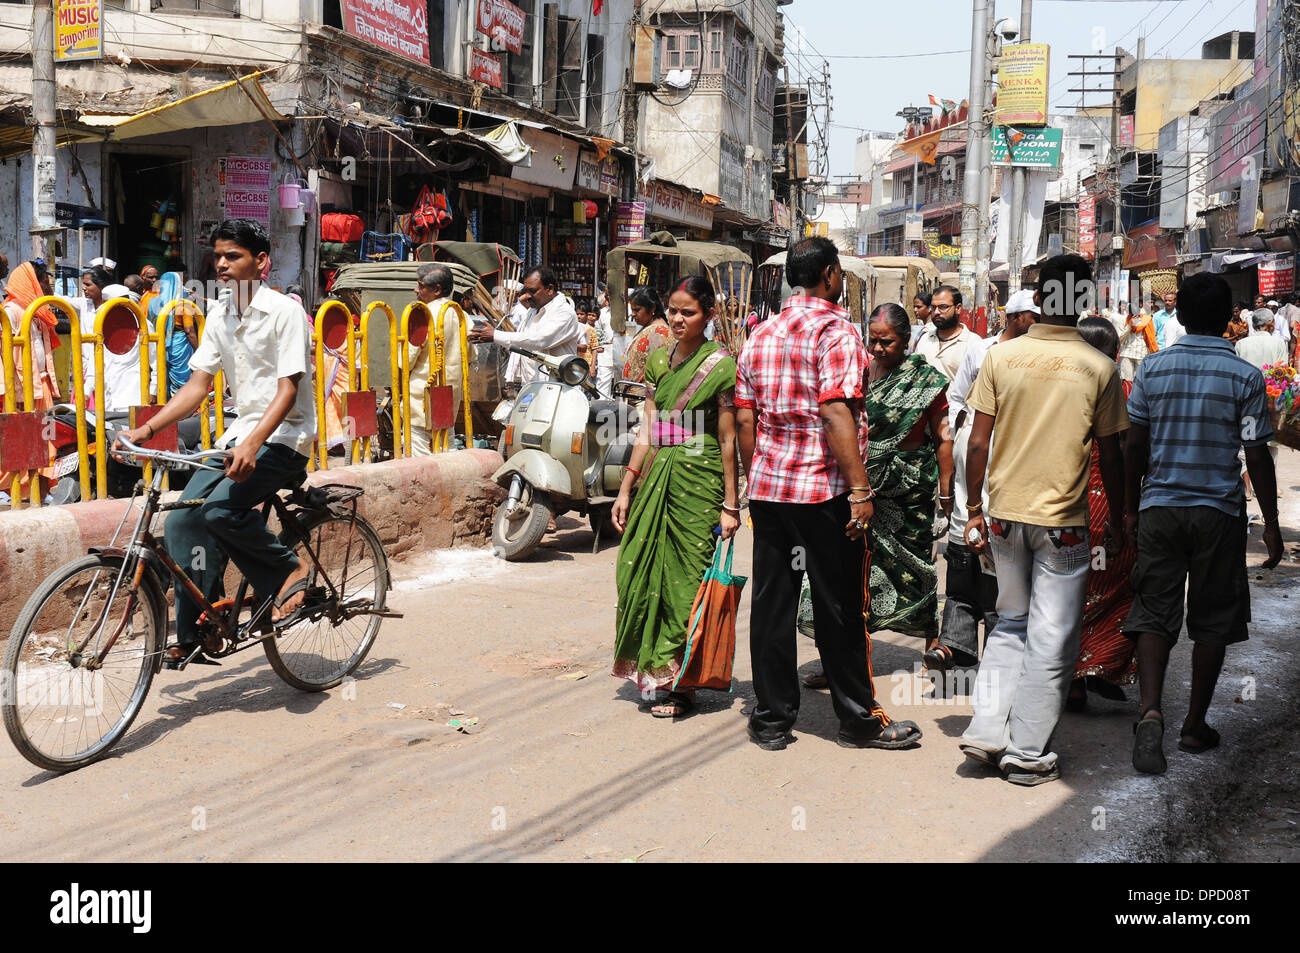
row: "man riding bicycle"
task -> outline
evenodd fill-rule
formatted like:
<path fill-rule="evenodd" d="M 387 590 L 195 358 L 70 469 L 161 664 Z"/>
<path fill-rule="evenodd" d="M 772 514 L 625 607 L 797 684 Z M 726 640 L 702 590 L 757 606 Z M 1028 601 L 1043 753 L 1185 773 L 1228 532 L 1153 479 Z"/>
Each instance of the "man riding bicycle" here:
<path fill-rule="evenodd" d="M 209 301 L 202 338 L 189 363 L 191 377 L 150 421 L 122 435 L 137 445 L 195 412 L 212 389 L 215 374 L 222 371 L 239 415 L 217 444 L 231 450 L 224 473 L 197 470 L 182 495 L 182 500 L 205 500 L 200 506 L 171 512 L 164 527 L 168 553 L 211 602 L 218 596 L 227 554 L 248 580 L 256 596 L 254 612 L 259 614 L 298 575 L 299 559 L 267 527 L 257 507 L 306 467 L 317 429 L 312 383 L 310 331 L 298 302 L 260 283 L 271 249 L 266 228 L 250 219 L 225 220 L 213 235 L 214 268 L 222 288 L 218 302 Z M 186 660 L 202 662 L 197 606 L 177 583 L 175 593 L 178 644 L 169 648 L 166 659 L 171 668 Z M 286 617 L 294 609 L 290 598 L 272 613 L 275 621 Z"/>

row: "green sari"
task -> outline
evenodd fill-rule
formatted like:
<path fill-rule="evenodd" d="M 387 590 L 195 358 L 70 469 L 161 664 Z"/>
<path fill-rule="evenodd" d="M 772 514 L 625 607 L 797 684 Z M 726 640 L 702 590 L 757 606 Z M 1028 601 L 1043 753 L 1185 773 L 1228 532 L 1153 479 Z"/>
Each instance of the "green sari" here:
<path fill-rule="evenodd" d="M 670 414 L 708 356 L 721 349 L 716 342 L 705 342 L 690 359 L 674 370 L 669 367 L 669 349 L 657 349 L 646 362 L 646 380 L 661 420 L 672 420 L 695 434 L 680 445 L 652 447 L 653 459 L 633 500 L 619 552 L 617 569 L 618 603 L 613 676 L 631 680 L 644 692 L 671 685 L 681 667 L 691 606 L 714 553 L 716 539 L 711 533 L 719 521 L 724 494 L 722 456 L 718 438 L 719 404 L 728 403 L 736 382 L 736 362 L 729 356 L 718 361 L 684 407 L 681 421 Z"/>
<path fill-rule="evenodd" d="M 931 558 L 938 461 L 934 443 L 928 438 L 916 449 L 898 449 L 948 384 L 945 375 L 918 355 L 911 355 L 893 372 L 868 384 L 865 401 L 869 424 L 868 477 L 875 494 L 871 532 L 870 609 L 867 630 L 871 632 L 886 630 L 928 638 L 937 637 L 937 574 Z"/>

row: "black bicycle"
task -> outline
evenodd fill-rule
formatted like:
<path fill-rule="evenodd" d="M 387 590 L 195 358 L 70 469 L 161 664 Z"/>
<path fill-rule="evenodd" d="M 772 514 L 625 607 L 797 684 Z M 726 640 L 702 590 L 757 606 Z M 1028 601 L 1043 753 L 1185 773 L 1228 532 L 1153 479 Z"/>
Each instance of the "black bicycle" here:
<path fill-rule="evenodd" d="M 365 660 L 384 617 L 401 617 L 385 608 L 391 583 L 386 554 L 375 529 L 356 511 L 362 489 L 343 485 L 305 487 L 306 473 L 302 471 L 261 506 L 263 518 L 278 520 L 279 538 L 295 551 L 305 575 L 285 591 L 255 605 L 247 581 L 231 567 L 224 578 L 238 578 L 233 597 L 209 601 L 151 532 L 158 513 L 202 505 L 203 500 L 161 501 L 163 473 L 170 469 L 224 470 L 213 462 L 224 450 L 182 454 L 144 449 L 122 440 L 124 453 L 154 465 L 151 481 L 136 485 L 144 504 L 128 545 L 113 546 L 135 505 L 128 508 L 111 542 L 56 570 L 32 594 L 13 627 L 3 661 L 3 722 L 12 742 L 29 762 L 53 771 L 70 771 L 98 761 L 127 733 L 167 652 L 167 583 L 176 579 L 200 608 L 200 646 L 174 666 L 180 668 L 203 658 L 215 660 L 261 644 L 274 671 L 297 690 L 319 692 L 339 685 Z M 289 606 L 301 600 L 283 619 L 272 621 L 272 606 Z"/>

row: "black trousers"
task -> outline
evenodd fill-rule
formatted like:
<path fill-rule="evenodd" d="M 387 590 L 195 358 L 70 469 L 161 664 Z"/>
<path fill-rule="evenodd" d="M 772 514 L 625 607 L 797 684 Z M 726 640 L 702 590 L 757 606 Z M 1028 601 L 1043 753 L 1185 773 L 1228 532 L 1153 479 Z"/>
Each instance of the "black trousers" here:
<path fill-rule="evenodd" d="M 757 704 L 749 722 L 755 733 L 766 737 L 782 735 L 795 725 L 800 701 L 800 686 L 797 673 L 796 625 L 802 570 L 808 572 L 816 621 L 816 642 L 828 681 L 834 709 L 845 730 L 861 736 L 875 736 L 889 721 L 875 702 L 866 619 L 869 602 L 869 550 L 863 543 L 844 536 L 851 513 L 847 493 L 819 504 L 797 504 L 750 501 L 754 533 L 753 582 L 750 622 L 751 656 Z"/>
<path fill-rule="evenodd" d="M 996 609 L 998 592 L 996 576 L 982 571 L 979 557 L 968 547 L 948 540 L 945 557 L 947 563 L 945 604 L 942 616 L 940 643 L 952 649 L 956 664 L 967 666 L 976 665 L 979 657 L 979 623 L 984 622 L 986 638 L 997 623 Z"/>

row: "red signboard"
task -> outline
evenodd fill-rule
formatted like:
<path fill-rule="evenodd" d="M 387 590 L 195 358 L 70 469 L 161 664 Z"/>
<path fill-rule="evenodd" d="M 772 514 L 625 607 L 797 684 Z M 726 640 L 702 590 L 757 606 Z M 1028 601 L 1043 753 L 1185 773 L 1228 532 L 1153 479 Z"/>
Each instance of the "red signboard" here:
<path fill-rule="evenodd" d="M 1091 193 L 1085 193 L 1080 196 L 1078 208 L 1078 240 L 1079 254 L 1086 259 L 1094 259 L 1096 254 L 1096 196 Z"/>
<path fill-rule="evenodd" d="M 351 35 L 367 41 L 405 58 L 428 65 L 430 61 L 428 40 L 427 5 L 423 0 L 341 0 L 344 30 Z"/>
<path fill-rule="evenodd" d="M 1295 259 L 1293 255 L 1278 260 L 1260 263 L 1258 267 L 1258 287 L 1260 295 L 1269 296 L 1287 294 L 1294 291 L 1295 277 Z"/>
<path fill-rule="evenodd" d="M 506 49 L 517 55 L 521 54 L 526 17 L 525 11 L 506 0 L 478 0 L 476 29 L 496 42 L 501 49 Z"/>
<path fill-rule="evenodd" d="M 1124 115 L 1119 118 L 1119 146 L 1122 148 L 1133 148 L 1135 140 L 1135 127 L 1133 115 Z"/>
<path fill-rule="evenodd" d="M 469 78 L 474 81 L 486 84 L 498 89 L 502 89 L 502 68 L 500 59 L 473 47 L 471 51 Z"/>

